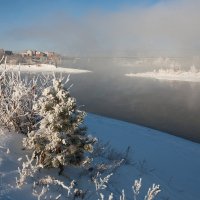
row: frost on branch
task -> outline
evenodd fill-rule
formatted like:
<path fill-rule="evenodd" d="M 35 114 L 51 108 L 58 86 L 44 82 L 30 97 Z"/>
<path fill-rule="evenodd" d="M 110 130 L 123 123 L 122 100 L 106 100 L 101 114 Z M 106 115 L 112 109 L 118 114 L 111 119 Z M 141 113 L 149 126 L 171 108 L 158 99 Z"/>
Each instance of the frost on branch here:
<path fill-rule="evenodd" d="M 157 194 L 161 191 L 160 188 L 160 186 L 158 185 L 153 184 L 151 189 L 150 187 L 148 191 L 148 192 L 144 199 L 145 200 L 153 200 Z"/>
<path fill-rule="evenodd" d="M 27 138 L 24 139 L 23 143 L 25 147 L 29 149 L 33 149 L 39 157 L 39 162 L 45 167 L 53 167 L 63 169 L 63 166 L 68 165 L 82 165 L 85 160 L 84 152 L 92 152 L 93 148 L 93 144 L 94 140 L 86 135 L 86 128 L 83 123 L 85 115 L 85 112 L 78 110 L 77 107 L 75 98 L 71 97 L 68 90 L 65 89 L 62 82 L 54 79 L 53 82 L 53 86 L 48 87 L 44 89 L 42 95 L 34 106 L 34 108 L 39 114 L 42 118 L 39 129 L 37 131 L 33 131 L 29 133 Z"/>
<path fill-rule="evenodd" d="M 69 185 L 70 186 L 65 185 L 64 182 L 63 182 L 48 175 L 48 176 L 45 177 L 40 179 L 39 181 L 35 182 L 34 181 L 33 188 L 33 194 L 34 192 L 35 196 L 38 196 L 38 188 L 41 188 L 41 185 L 44 189 L 45 187 L 49 189 L 51 185 L 52 186 L 57 186 L 63 189 L 67 192 L 67 195 L 68 197 L 73 194 L 75 189 L 74 190 L 75 183 L 74 179 Z"/>
<path fill-rule="evenodd" d="M 22 163 L 22 169 L 18 168 L 19 175 L 19 179 L 16 180 L 17 186 L 18 187 L 20 187 L 26 183 L 26 179 L 29 177 L 34 177 L 35 173 L 40 169 L 44 167 L 42 165 L 38 163 L 38 157 L 35 158 L 35 153 L 34 151 L 31 158 L 29 158 L 26 154 L 26 157 L 27 161 Z"/>
<path fill-rule="evenodd" d="M 134 195 L 134 200 L 136 200 L 138 195 L 139 195 L 140 189 L 142 185 L 141 181 L 142 183 L 142 179 L 141 178 L 138 180 L 136 179 L 132 187 Z"/>
<path fill-rule="evenodd" d="M 97 173 L 96 177 L 93 178 L 93 181 L 95 185 L 96 191 L 105 189 L 106 187 L 107 189 L 107 185 L 110 178 L 113 174 L 112 173 L 108 175 L 102 179 L 100 175 L 102 174 L 98 173 Z"/>
<path fill-rule="evenodd" d="M 0 125 L 4 126 L 10 130 L 14 130 L 15 132 L 27 134 L 27 132 L 33 130 L 35 124 L 37 120 L 37 118 L 34 112 L 33 111 L 33 102 L 35 101 L 36 97 L 35 81 L 29 82 L 29 83 L 24 80 L 21 79 L 20 73 L 8 72 L 3 72 L 0 77 Z"/>
<path fill-rule="evenodd" d="M 75 182 L 74 180 L 69 183 L 69 185 L 67 185 L 63 182 L 55 178 L 48 175 L 33 183 L 32 189 L 33 189 L 32 193 L 38 200 L 47 199 L 67 199 L 75 199 L 76 194 L 79 190 L 75 188 Z"/>

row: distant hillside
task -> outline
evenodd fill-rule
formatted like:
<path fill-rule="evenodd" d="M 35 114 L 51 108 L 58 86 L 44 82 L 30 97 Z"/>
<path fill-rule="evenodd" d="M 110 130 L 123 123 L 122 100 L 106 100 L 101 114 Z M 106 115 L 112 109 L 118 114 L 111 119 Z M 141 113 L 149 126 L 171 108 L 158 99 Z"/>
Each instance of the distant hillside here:
<path fill-rule="evenodd" d="M 9 64 L 15 65 L 20 64 L 26 64 L 30 65 L 37 64 L 52 64 L 57 66 L 58 65 L 61 63 L 61 55 L 58 54 L 54 52 L 45 52 L 28 50 L 24 52 L 20 53 L 16 53 L 12 51 L 8 50 L 0 49 L 0 58 L 4 57 L 5 58 L 6 58 L 6 63 Z M 2 62 L 5 62 L 5 59 L 4 59 Z"/>

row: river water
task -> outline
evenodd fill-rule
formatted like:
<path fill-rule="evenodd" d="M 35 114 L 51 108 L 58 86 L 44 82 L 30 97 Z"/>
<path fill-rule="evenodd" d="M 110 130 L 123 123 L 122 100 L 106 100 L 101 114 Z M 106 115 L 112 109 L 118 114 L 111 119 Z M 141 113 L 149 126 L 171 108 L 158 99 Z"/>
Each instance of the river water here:
<path fill-rule="evenodd" d="M 126 73 L 151 71 L 156 67 L 152 65 L 146 66 L 146 62 L 142 65 L 135 65 L 135 58 L 125 58 L 121 59 L 105 58 L 67 58 L 61 66 L 83 69 L 87 69 L 92 71 L 92 73 L 76 74 L 71 74 L 69 85 L 73 83 L 73 87 L 70 89 L 72 95 L 76 97 L 79 105 L 85 105 L 80 109 L 93 113 L 126 121 L 159 130 L 196 142 L 200 143 L 200 83 L 155 80 L 153 79 L 141 78 L 125 77 Z M 182 60 L 182 68 L 187 68 L 191 63 Z"/>
<path fill-rule="evenodd" d="M 169 81 L 161 81 L 152 79 L 138 78 L 133 78 L 124 76 L 125 73 L 138 72 L 143 72 L 149 70 L 153 66 L 135 66 L 130 63 L 134 60 L 126 59 L 131 62 L 123 62 L 109 58 L 81 58 L 74 60 L 70 59 L 66 61 L 64 66 L 91 70 L 93 72 L 91 73 L 75 75 L 71 75 L 70 82 L 75 85 L 71 88 L 71 93 L 77 98 L 79 105 L 84 105 L 84 110 L 94 113 L 134 123 L 156 129 L 197 142 L 200 142 L 200 83 Z"/>

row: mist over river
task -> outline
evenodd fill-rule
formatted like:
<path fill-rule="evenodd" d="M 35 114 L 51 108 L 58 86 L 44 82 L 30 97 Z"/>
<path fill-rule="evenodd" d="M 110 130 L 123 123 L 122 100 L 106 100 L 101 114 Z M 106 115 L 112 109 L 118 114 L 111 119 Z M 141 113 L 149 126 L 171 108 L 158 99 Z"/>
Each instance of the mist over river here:
<path fill-rule="evenodd" d="M 83 58 L 67 58 L 61 66 L 66 67 L 91 70 L 93 73 L 75 74 L 70 75 L 70 83 L 74 86 L 70 89 L 72 95 L 76 97 L 79 105 L 84 105 L 83 110 L 93 113 L 126 121 L 159 130 L 200 143 L 200 83 L 173 81 L 164 81 L 152 79 L 132 77 L 132 78 L 125 76 L 124 74 L 150 71 L 156 68 L 160 68 L 159 64 L 156 65 L 151 63 L 147 67 L 145 62 L 139 65 L 135 58 Z M 194 59 L 190 60 L 190 61 L 182 59 L 179 63 L 181 63 L 181 69 L 187 69 L 191 63 L 196 65 L 198 60 Z"/>

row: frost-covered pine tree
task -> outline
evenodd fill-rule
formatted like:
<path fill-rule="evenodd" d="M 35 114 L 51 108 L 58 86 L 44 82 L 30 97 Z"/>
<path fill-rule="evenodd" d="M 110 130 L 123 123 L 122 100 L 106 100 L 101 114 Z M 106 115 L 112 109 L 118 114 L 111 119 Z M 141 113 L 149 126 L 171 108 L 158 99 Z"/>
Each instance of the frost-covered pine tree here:
<path fill-rule="evenodd" d="M 93 149 L 93 145 L 94 139 L 87 136 L 86 133 L 86 127 L 83 123 L 85 115 L 85 112 L 81 111 L 77 109 L 76 100 L 75 98 L 71 97 L 69 91 L 65 89 L 61 81 L 53 80 L 53 86 L 48 87 L 44 90 L 42 95 L 39 99 L 34 107 L 36 111 L 40 114 L 42 118 L 39 129 L 37 131 L 33 131 L 29 133 L 27 138 L 24 139 L 23 143 L 25 147 L 29 149 L 33 149 L 36 154 L 39 158 L 40 163 L 45 167 L 53 167 L 63 169 L 63 166 L 68 165 L 81 165 L 86 159 L 84 155 L 84 151 L 91 152 Z"/>

